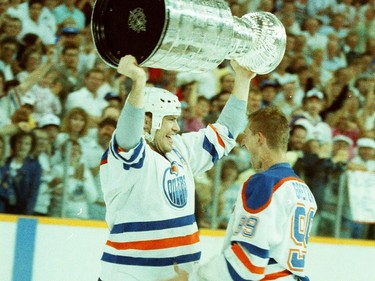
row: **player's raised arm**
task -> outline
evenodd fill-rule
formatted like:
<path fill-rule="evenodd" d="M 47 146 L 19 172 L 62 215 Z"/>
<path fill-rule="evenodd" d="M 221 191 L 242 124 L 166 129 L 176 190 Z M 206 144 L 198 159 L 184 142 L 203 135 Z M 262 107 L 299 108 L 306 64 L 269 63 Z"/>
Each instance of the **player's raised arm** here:
<path fill-rule="evenodd" d="M 132 105 L 137 108 L 143 108 L 143 100 L 144 90 L 147 80 L 146 72 L 138 64 L 135 57 L 131 55 L 127 55 L 122 57 L 117 68 L 117 72 L 131 79 L 132 81 L 132 88 L 130 92 L 128 98 L 128 102 Z"/>
<path fill-rule="evenodd" d="M 235 139 L 241 131 L 245 128 L 247 121 L 246 112 L 248 96 L 250 89 L 250 85 L 251 81 L 256 75 L 255 73 L 239 65 L 236 61 L 232 60 L 231 64 L 236 74 L 235 78 L 235 82 L 231 97 L 229 99 L 226 105 L 221 113 L 217 122 L 227 127 Z"/>
<path fill-rule="evenodd" d="M 147 81 L 146 72 L 138 64 L 135 58 L 131 55 L 122 56 L 117 69 L 118 73 L 124 75 L 132 80 L 132 87 L 120 116 L 118 120 L 116 132 L 116 140 L 119 146 L 127 150 L 135 147 L 139 142 L 144 132 L 144 112 L 143 103 L 145 86 Z"/>
<path fill-rule="evenodd" d="M 250 88 L 250 82 L 256 75 L 257 74 L 241 66 L 234 60 L 231 60 L 231 65 L 234 70 L 236 74 L 235 81 L 232 93 L 237 99 L 242 100 L 247 102 Z"/>

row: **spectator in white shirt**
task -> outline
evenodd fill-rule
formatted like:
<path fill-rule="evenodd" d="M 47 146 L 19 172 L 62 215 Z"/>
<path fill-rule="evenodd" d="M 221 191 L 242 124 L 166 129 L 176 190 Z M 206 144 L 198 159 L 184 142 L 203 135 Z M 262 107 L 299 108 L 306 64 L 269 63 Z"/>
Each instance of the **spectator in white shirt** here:
<path fill-rule="evenodd" d="M 286 116 L 290 120 L 292 117 L 293 112 L 301 106 L 302 102 L 303 95 L 303 91 L 298 93 L 297 88 L 297 82 L 296 80 L 292 80 L 282 85 L 282 90 L 278 94 L 275 99 L 275 105 L 280 108 L 280 109 Z M 299 93 L 302 93 L 302 96 L 300 97 Z"/>
<path fill-rule="evenodd" d="M 90 171 L 86 164 L 81 157 L 81 146 L 77 141 L 71 140 L 67 140 L 61 148 L 61 152 L 63 156 L 69 156 L 70 159 L 63 158 L 64 161 L 54 165 L 51 172 L 53 176 L 58 178 L 63 179 L 65 175 L 65 169 L 67 169 L 67 174 L 65 182 L 62 180 L 54 186 L 54 190 L 51 202 L 50 215 L 57 217 L 61 216 L 71 218 L 89 219 L 89 204 L 96 201 L 97 197 L 97 192 L 95 186 L 94 180 Z M 68 161 L 68 164 L 63 162 Z"/>
<path fill-rule="evenodd" d="M 70 110 L 75 107 L 80 107 L 90 114 L 91 120 L 97 123 L 101 115 L 103 110 L 108 104 L 103 95 L 99 94 L 98 90 L 103 83 L 105 78 L 102 69 L 92 69 L 87 72 L 85 79 L 85 86 L 78 90 L 69 94 L 68 95 L 65 105 L 65 110 L 69 111 Z"/>
<path fill-rule="evenodd" d="M 301 33 L 305 36 L 306 40 L 306 46 L 309 52 L 317 49 L 326 49 L 326 46 L 328 42 L 328 38 L 324 35 L 317 32 L 319 31 L 321 25 L 319 20 L 318 19 L 313 17 L 310 17 L 305 20 L 303 28 L 304 31 Z"/>
<path fill-rule="evenodd" d="M 54 71 L 50 71 L 42 77 L 39 82 L 34 85 L 27 93 L 31 94 L 36 100 L 34 111 L 35 120 L 38 122 L 46 115 L 49 114 L 60 115 L 62 111 L 62 105 L 58 96 L 56 96 L 52 90 L 52 83 L 56 77 L 57 77 L 58 73 Z"/>
<path fill-rule="evenodd" d="M 57 30 L 56 20 L 54 16 L 50 10 L 45 6 L 45 2 L 43 0 L 43 5 L 40 16 L 38 20 L 40 24 L 44 25 L 47 27 L 55 34 Z M 13 8 L 9 9 L 7 13 L 20 19 L 21 19 L 28 16 L 29 11 L 30 1 L 25 1 L 25 2 L 18 4 L 16 9 Z"/>
<path fill-rule="evenodd" d="M 53 10 L 58 26 L 59 25 L 67 18 L 73 18 L 76 23 L 77 28 L 81 30 L 85 27 L 85 16 L 83 12 L 75 6 L 76 2 L 76 0 L 63 0 L 62 3 L 55 8 Z"/>
<path fill-rule="evenodd" d="M 356 149 L 356 154 L 352 160 L 350 162 L 348 168 L 352 170 L 367 171 L 374 172 L 375 170 L 375 140 L 371 138 L 365 137 L 364 137 L 357 140 Z"/>
<path fill-rule="evenodd" d="M 321 118 L 320 114 L 324 108 L 325 100 L 325 95 L 320 91 L 316 89 L 312 89 L 306 93 L 303 103 L 304 103 L 305 112 L 303 114 L 305 118 L 298 120 L 298 124 L 305 126 L 307 130 L 307 139 L 314 139 L 319 141 L 323 145 L 330 145 L 332 142 L 332 131 L 330 126 Z"/>
<path fill-rule="evenodd" d="M 341 50 L 338 40 L 331 40 L 327 43 L 327 47 L 326 51 L 325 56 L 322 62 L 322 68 L 330 72 L 333 72 L 339 69 L 347 66 L 347 63 L 345 55 Z"/>
<path fill-rule="evenodd" d="M 29 0 L 28 5 L 28 12 L 20 18 L 22 22 L 22 30 L 20 34 L 19 33 L 20 38 L 29 33 L 35 34 L 39 36 L 45 45 L 51 45 L 55 44 L 56 40 L 56 27 L 54 28 L 47 25 L 46 21 L 42 20 L 43 0 Z"/>

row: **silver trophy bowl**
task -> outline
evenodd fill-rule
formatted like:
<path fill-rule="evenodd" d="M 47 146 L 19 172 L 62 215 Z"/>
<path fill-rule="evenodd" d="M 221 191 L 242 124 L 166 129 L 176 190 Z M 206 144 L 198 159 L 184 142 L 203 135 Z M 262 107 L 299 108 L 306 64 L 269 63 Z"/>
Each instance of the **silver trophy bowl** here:
<path fill-rule="evenodd" d="M 272 71 L 277 67 L 284 55 L 286 43 L 286 35 L 284 27 L 275 15 L 267 12 L 256 12 L 247 14 L 240 18 L 232 16 L 228 4 L 223 0 L 96 0 L 91 19 L 91 31 L 96 49 L 103 62 L 116 69 L 121 58 L 128 54 L 134 55 L 141 66 L 175 71 L 194 72 L 202 72 L 214 69 L 226 59 L 234 59 L 241 65 L 258 74 L 266 74 Z"/>

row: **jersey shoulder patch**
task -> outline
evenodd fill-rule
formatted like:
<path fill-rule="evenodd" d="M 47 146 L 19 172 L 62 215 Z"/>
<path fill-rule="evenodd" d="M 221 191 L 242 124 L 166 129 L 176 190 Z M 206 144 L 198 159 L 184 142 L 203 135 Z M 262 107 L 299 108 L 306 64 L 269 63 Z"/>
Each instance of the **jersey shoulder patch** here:
<path fill-rule="evenodd" d="M 265 209 L 271 202 L 273 194 L 281 186 L 287 181 L 294 180 L 301 181 L 293 171 L 288 163 L 281 163 L 273 166 L 267 170 L 263 172 L 255 174 L 248 179 L 244 184 L 242 190 L 242 200 L 243 206 L 245 210 L 251 213 L 257 213 Z"/>
<path fill-rule="evenodd" d="M 251 213 L 257 213 L 261 211 L 266 208 L 269 204 L 272 198 L 273 190 L 274 183 L 270 177 L 268 177 L 262 173 L 260 173 L 252 176 L 244 183 L 242 191 L 242 198 L 243 206 L 245 210 Z"/>

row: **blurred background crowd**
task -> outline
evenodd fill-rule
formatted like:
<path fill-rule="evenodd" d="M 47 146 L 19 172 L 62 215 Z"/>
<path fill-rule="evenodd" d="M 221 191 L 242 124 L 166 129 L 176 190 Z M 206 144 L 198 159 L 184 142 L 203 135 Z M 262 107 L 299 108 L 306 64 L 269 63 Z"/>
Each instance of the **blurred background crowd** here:
<path fill-rule="evenodd" d="M 92 41 L 90 26 L 90 19 L 94 0 L 0 0 L 0 213 L 103 220 L 105 216 L 105 206 L 98 176 L 101 157 L 116 127 L 117 119 L 131 87 L 131 82 L 106 65 L 98 56 Z M 248 12 L 267 11 L 275 14 L 284 24 L 287 34 L 286 53 L 279 66 L 268 75 L 258 75 L 253 81 L 248 102 L 248 113 L 272 104 L 280 107 L 289 119 L 291 128 L 288 159 L 298 175 L 308 183 L 316 199 L 319 208 L 312 235 L 375 239 L 374 225 L 359 221 L 353 215 L 352 195 L 356 188 L 366 198 L 373 201 L 375 189 L 375 0 L 227 0 L 233 15 L 240 17 Z M 147 68 L 149 84 L 166 89 L 177 94 L 183 105 L 183 112 L 180 121 L 181 132 L 196 131 L 215 121 L 230 95 L 235 78 L 229 62 L 225 60 L 217 68 L 205 73 L 186 73 Z M 225 228 L 242 183 L 254 173 L 250 164 L 250 156 L 239 144 L 227 158 L 216 164 L 212 170 L 196 177 L 197 193 L 197 218 L 200 227 Z M 361 172 L 368 186 L 348 186 L 348 171 Z M 374 222 L 374 209 L 368 220 Z M 118 40 L 125 40 L 119 33 Z"/>

